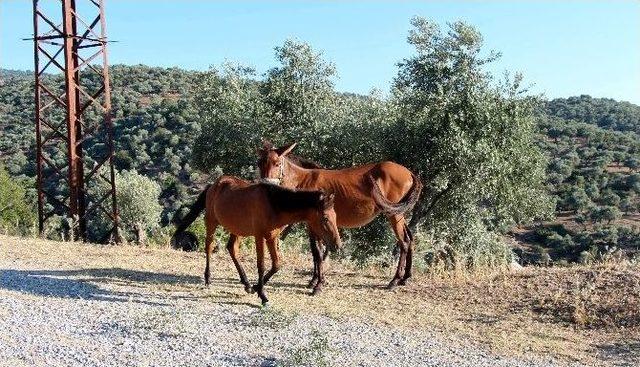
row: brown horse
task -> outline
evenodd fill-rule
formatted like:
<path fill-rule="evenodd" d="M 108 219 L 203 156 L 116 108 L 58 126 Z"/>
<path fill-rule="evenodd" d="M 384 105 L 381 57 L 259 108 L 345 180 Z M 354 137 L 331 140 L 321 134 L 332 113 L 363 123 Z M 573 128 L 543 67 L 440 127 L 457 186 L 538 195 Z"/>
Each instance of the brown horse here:
<path fill-rule="evenodd" d="M 210 257 L 216 228 L 219 224 L 230 233 L 227 248 L 239 274 L 240 280 L 247 292 L 256 291 L 264 306 L 268 301 L 264 291 L 264 285 L 280 269 L 280 255 L 278 249 L 278 238 L 284 226 L 294 223 L 305 222 L 313 234 L 334 247 L 341 247 L 341 241 L 336 222 L 336 214 L 334 210 L 334 194 L 327 195 L 318 190 L 294 190 L 267 183 L 252 183 L 232 176 L 223 176 L 214 184 L 208 186 L 199 196 L 189 212 L 178 226 L 173 238 L 185 230 L 205 208 L 206 239 L 205 243 L 206 263 L 204 275 L 206 285 L 210 284 Z M 257 284 L 253 287 L 249 284 L 244 270 L 237 257 L 241 238 L 246 236 L 254 236 L 256 247 L 258 275 Z M 265 276 L 264 272 L 264 249 L 266 243 L 273 265 Z"/>
<path fill-rule="evenodd" d="M 353 228 L 363 226 L 369 223 L 381 212 L 386 215 L 396 237 L 400 255 L 396 272 L 388 287 L 404 285 L 411 276 L 414 238 L 406 223 L 404 213 L 412 209 L 419 197 L 422 187 L 420 180 L 408 168 L 393 162 L 387 161 L 362 165 L 338 170 L 332 170 L 300 167 L 299 158 L 289 159 L 289 154 L 297 143 L 278 148 L 273 147 L 269 142 L 265 142 L 264 146 L 258 150 L 259 157 L 258 166 L 262 178 L 286 187 L 327 190 L 335 193 L 335 208 L 338 228 Z M 322 268 L 323 257 L 316 243 L 317 239 L 311 234 L 310 238 L 314 261 L 314 275 L 310 284 L 318 291 L 325 281 Z"/>

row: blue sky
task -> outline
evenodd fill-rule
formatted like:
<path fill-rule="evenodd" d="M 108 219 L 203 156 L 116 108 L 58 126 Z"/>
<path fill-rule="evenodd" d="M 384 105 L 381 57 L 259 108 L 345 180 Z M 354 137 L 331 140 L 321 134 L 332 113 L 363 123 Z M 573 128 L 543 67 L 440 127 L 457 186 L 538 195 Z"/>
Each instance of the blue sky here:
<path fill-rule="evenodd" d="M 532 90 L 552 98 L 583 94 L 629 101 L 640 105 L 640 1 L 495 1 L 389 2 L 247 1 L 220 2 L 208 1 L 160 1 L 106 0 L 108 37 L 119 42 L 110 44 L 110 63 L 117 63 L 180 67 L 201 70 L 228 60 L 251 65 L 261 73 L 274 65 L 273 48 L 289 37 L 307 41 L 337 67 L 339 78 L 336 82 L 338 90 L 366 93 L 373 87 L 386 91 L 397 71 L 396 63 L 411 54 L 412 50 L 406 41 L 410 18 L 417 14 L 442 23 L 463 20 L 475 25 L 483 34 L 487 48 L 502 52 L 503 57 L 492 69 L 497 72 L 506 70 L 523 72 L 526 82 L 536 84 Z M 31 0 L 0 0 L 0 67 L 16 69 L 33 69 L 32 43 L 20 40 L 32 34 Z M 40 0 L 56 4 L 57 0 Z"/>

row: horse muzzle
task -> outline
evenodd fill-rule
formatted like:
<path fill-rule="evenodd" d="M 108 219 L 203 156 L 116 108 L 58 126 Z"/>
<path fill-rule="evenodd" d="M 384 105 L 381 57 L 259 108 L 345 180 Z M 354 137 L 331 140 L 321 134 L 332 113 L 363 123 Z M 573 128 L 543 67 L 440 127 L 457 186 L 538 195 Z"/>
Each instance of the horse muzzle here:
<path fill-rule="evenodd" d="M 340 249 L 342 248 L 342 243 L 341 239 L 336 240 L 338 241 L 333 241 L 333 240 L 329 238 L 325 238 L 323 241 L 326 245 L 327 243 L 328 248 L 331 252 L 335 252 Z"/>

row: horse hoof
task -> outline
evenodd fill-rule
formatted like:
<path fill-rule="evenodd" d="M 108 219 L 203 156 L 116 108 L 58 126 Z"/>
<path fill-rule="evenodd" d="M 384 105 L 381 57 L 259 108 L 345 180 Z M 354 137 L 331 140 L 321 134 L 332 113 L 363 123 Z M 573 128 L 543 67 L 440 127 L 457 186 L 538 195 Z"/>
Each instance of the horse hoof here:
<path fill-rule="evenodd" d="M 250 294 L 255 292 L 255 291 L 252 287 L 251 285 L 245 285 L 244 290 L 245 288 L 246 293 Z"/>
<path fill-rule="evenodd" d="M 312 288 L 316 287 L 318 282 L 316 278 L 314 278 L 308 283 L 307 288 Z"/>
<path fill-rule="evenodd" d="M 392 289 L 396 287 L 398 285 L 399 281 L 398 279 L 394 279 L 387 285 L 387 289 L 391 290 Z"/>
<path fill-rule="evenodd" d="M 262 308 L 265 309 L 269 309 L 270 307 L 270 303 L 267 301 L 262 301 Z"/>
<path fill-rule="evenodd" d="M 258 287 L 256 283 L 255 286 L 254 284 L 251 288 L 251 292 L 249 293 L 254 293 L 258 291 Z"/>
<path fill-rule="evenodd" d="M 404 278 L 406 279 L 402 279 L 398 284 L 401 286 L 404 286 L 410 283 L 410 282 L 409 278 Z"/>
<path fill-rule="evenodd" d="M 316 287 L 312 290 L 311 295 L 312 296 L 314 296 L 322 292 L 322 288 L 318 287 Z"/>

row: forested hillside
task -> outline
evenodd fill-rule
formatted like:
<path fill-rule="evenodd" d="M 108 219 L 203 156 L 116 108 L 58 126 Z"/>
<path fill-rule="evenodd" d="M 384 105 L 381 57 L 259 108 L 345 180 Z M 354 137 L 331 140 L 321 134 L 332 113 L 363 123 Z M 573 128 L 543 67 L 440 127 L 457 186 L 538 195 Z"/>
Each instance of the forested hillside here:
<path fill-rule="evenodd" d="M 199 175 L 190 168 L 190 158 L 194 140 L 199 132 L 200 125 L 189 99 L 188 93 L 193 87 L 198 73 L 179 69 L 152 68 L 140 65 L 136 66 L 115 66 L 111 67 L 112 85 L 112 100 L 115 128 L 116 152 L 116 166 L 118 170 L 134 170 L 153 179 L 162 185 L 163 223 L 168 223 L 169 218 L 188 197 L 188 188 L 193 186 L 193 180 Z M 18 178 L 33 187 L 35 172 L 35 133 L 33 123 L 33 75 L 28 72 L 1 70 L 2 86 L 0 93 L 0 155 L 2 162 L 11 175 Z"/>
<path fill-rule="evenodd" d="M 482 60 L 477 54 L 470 55 L 478 67 L 449 71 L 477 84 L 453 85 L 451 90 L 473 91 L 471 96 L 496 105 L 467 106 L 470 96 L 416 93 L 433 76 L 416 74 L 442 54 L 419 48 L 418 56 L 404 61 L 393 87 L 394 98 L 337 93 L 332 82 L 336 70 L 305 44 L 288 43 L 275 49 L 280 65 L 259 77 L 250 69 L 228 64 L 222 71 L 193 72 L 175 68 L 115 65 L 111 68 L 113 113 L 115 117 L 116 163 L 117 171 L 134 171 L 155 181 L 160 187 L 159 199 L 162 206 L 160 226 L 168 226 L 178 210 L 192 201 L 202 184 L 221 172 L 254 177 L 255 149 L 263 136 L 279 143 L 298 141 L 297 153 L 332 168 L 383 159 L 395 159 L 420 173 L 428 184 L 424 195 L 435 204 L 421 203 L 416 210 L 425 231 L 448 232 L 446 239 L 431 233 L 432 242 L 451 241 L 469 246 L 487 240 L 486 234 L 515 236 L 518 240 L 517 252 L 524 261 L 547 263 L 555 261 L 589 261 L 611 255 L 636 253 L 640 247 L 640 107 L 629 103 L 585 96 L 545 101 L 519 97 L 519 78 L 502 91 L 493 92 L 480 68 L 495 56 Z M 0 161 L 12 177 L 28 189 L 32 206 L 35 169 L 32 76 L 29 72 L 1 70 L 0 77 Z M 555 200 L 555 216 L 545 219 L 546 196 L 537 191 L 536 180 L 546 180 L 546 193 Z M 353 232 L 368 238 L 381 238 L 393 245 L 389 232 L 363 229 Z M 464 129 L 442 139 L 430 139 L 455 122 Z M 465 125 L 467 113 L 492 128 Z M 472 30 L 456 23 L 456 32 L 473 35 Z M 546 165 L 546 179 L 535 168 L 540 164 Z M 545 157 L 527 144 L 530 137 Z M 364 248 L 365 257 L 379 255 Z M 441 205 L 447 212 L 430 211 Z M 437 202 L 439 189 L 446 199 Z M 430 103 L 447 108 L 430 109 Z M 527 116 L 534 119 L 530 130 Z M 486 155 L 489 146 L 495 153 Z M 449 57 L 458 57 L 454 49 Z M 478 195 L 469 196 L 477 188 Z M 429 222 L 431 216 L 440 219 Z"/>

